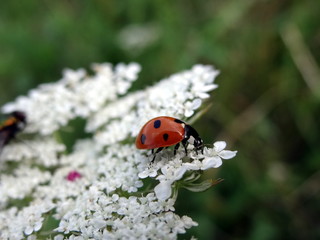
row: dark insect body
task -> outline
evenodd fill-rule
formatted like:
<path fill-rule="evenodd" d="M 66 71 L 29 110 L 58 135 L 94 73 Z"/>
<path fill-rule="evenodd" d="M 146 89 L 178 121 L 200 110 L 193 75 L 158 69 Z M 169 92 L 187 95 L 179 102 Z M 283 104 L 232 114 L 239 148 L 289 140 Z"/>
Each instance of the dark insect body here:
<path fill-rule="evenodd" d="M 23 112 L 19 111 L 15 111 L 10 114 L 11 116 L 3 122 L 0 126 L 0 152 L 1 152 L 4 146 L 8 144 L 11 140 L 15 138 L 15 137 L 18 132 L 22 131 L 26 124 L 26 114 Z"/>
<path fill-rule="evenodd" d="M 178 119 L 171 117 L 165 116 L 161 116 L 150 120 L 144 125 L 137 136 L 135 144 L 138 149 L 152 149 L 152 153 L 155 153 L 152 162 L 155 158 L 156 154 L 160 152 L 163 148 L 175 145 L 174 154 L 175 154 L 181 143 L 185 150 L 187 156 L 187 144 L 190 143 L 195 147 L 196 152 L 199 150 L 203 151 L 203 142 L 196 130 L 189 125 L 182 121 Z M 158 149 L 154 152 L 154 151 L 155 149 Z"/>

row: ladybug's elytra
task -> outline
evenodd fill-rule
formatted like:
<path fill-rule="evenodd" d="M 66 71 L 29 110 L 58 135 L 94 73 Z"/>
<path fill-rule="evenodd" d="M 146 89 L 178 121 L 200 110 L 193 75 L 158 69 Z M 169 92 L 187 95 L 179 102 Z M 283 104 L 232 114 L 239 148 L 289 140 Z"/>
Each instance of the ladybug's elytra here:
<path fill-rule="evenodd" d="M 2 148 L 12 140 L 16 135 L 16 134 L 24 128 L 26 124 L 26 115 L 24 112 L 18 111 L 14 111 L 8 119 L 4 121 L 4 123 L 0 125 L 0 153 L 2 149 Z"/>
<path fill-rule="evenodd" d="M 138 149 L 152 149 L 152 153 L 157 148 L 155 154 L 160 152 L 164 147 L 175 145 L 174 154 L 176 154 L 176 152 L 179 147 L 181 142 L 184 147 L 186 155 L 187 153 L 187 146 L 188 142 L 194 145 L 196 151 L 203 150 L 203 142 L 196 130 L 189 125 L 182 121 L 178 119 L 171 117 L 165 116 L 161 116 L 150 120 L 143 126 L 138 135 L 135 142 Z M 154 157 L 152 161 L 156 158 L 154 154 Z"/>

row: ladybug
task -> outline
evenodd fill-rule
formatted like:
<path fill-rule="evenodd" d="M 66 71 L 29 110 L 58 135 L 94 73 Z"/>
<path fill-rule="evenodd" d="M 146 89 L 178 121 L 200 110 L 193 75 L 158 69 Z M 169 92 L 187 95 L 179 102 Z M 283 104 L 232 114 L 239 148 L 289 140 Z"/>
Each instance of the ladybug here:
<path fill-rule="evenodd" d="M 23 112 L 19 111 L 15 111 L 10 114 L 11 116 L 0 125 L 0 152 L 2 151 L 3 147 L 7 144 L 15 137 L 18 132 L 22 131 L 26 124 L 26 114 Z"/>
<path fill-rule="evenodd" d="M 136 139 L 135 144 L 138 149 L 152 149 L 152 154 L 156 148 L 157 148 L 152 161 L 155 159 L 156 154 L 160 152 L 163 148 L 175 145 L 174 150 L 174 155 L 182 142 L 186 155 L 187 155 L 187 146 L 189 142 L 194 145 L 196 152 L 199 150 L 203 151 L 203 142 L 196 130 L 181 120 L 171 117 L 165 116 L 161 116 L 152 119 L 147 122 L 141 129 Z"/>

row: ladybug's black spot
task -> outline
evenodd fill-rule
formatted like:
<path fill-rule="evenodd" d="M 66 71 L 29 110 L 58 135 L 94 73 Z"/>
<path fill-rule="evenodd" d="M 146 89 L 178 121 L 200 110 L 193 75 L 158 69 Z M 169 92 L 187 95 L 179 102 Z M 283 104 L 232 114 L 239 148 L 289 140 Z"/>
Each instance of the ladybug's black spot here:
<path fill-rule="evenodd" d="M 167 141 L 169 136 L 166 132 L 164 135 L 163 133 L 163 137 L 164 141 Z"/>
<path fill-rule="evenodd" d="M 174 119 L 174 122 L 181 124 L 184 123 L 184 122 L 178 119 Z"/>
<path fill-rule="evenodd" d="M 143 133 L 141 136 L 141 140 L 140 138 L 142 144 L 145 144 L 146 138 L 146 137 Z"/>
<path fill-rule="evenodd" d="M 161 120 L 158 120 L 154 121 L 154 128 L 159 128 L 161 125 Z"/>

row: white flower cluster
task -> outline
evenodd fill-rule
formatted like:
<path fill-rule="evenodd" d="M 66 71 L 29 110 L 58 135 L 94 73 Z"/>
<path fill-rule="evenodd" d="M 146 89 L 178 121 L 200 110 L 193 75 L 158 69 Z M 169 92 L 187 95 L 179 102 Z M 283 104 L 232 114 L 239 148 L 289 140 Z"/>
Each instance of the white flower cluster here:
<path fill-rule="evenodd" d="M 46 167 L 54 166 L 58 164 L 59 160 L 56 156 L 58 152 L 62 152 L 65 150 L 65 146 L 62 144 L 57 142 L 54 138 L 50 137 L 41 137 L 30 140 L 21 142 L 17 142 L 14 144 L 10 144 L 4 148 L 0 156 L 2 160 L 9 161 L 23 161 L 24 163 L 28 162 L 29 164 L 36 163 L 43 165 Z M 0 165 L 0 169 L 4 166 Z"/>
<path fill-rule="evenodd" d="M 165 202 L 159 201 L 152 192 L 143 197 L 138 197 L 134 196 L 128 197 L 121 197 L 117 194 L 107 195 L 103 192 L 92 186 L 85 194 L 81 194 L 75 202 L 75 206 L 73 210 L 64 215 L 56 231 L 67 233 L 72 232 L 81 233 L 82 238 L 107 239 L 175 239 L 178 233 L 185 233 L 185 229 L 198 225 L 188 217 L 184 216 L 181 218 L 173 213 L 174 209 L 172 200 Z"/>
<path fill-rule="evenodd" d="M 29 92 L 29 97 L 19 97 L 15 103 L 5 105 L 2 111 L 9 113 L 15 110 L 20 110 L 26 113 L 28 118 L 28 125 L 24 132 L 35 132 L 43 135 L 47 135 L 51 134 L 60 127 L 66 125 L 70 120 L 79 116 L 85 118 L 98 111 L 109 101 L 115 101 L 119 95 L 123 95 L 129 88 L 132 82 L 137 79 L 137 75 L 140 70 L 140 65 L 133 63 L 128 65 L 120 64 L 116 66 L 113 72 L 111 64 L 96 64 L 92 67 L 96 74 L 93 76 L 87 76 L 86 72 L 82 69 L 75 71 L 68 69 L 64 71 L 64 76 L 59 82 L 41 85 L 36 89 Z"/>
<path fill-rule="evenodd" d="M 50 211 L 55 205 L 47 201 L 38 201 L 33 202 L 28 206 L 21 209 L 14 207 L 4 210 L 0 211 L 0 224 L 1 222 L 0 231 L 0 239 L 23 239 L 30 234 L 35 231 L 35 232 L 40 230 L 43 224 L 44 218 Z"/>
<path fill-rule="evenodd" d="M 213 83 L 218 72 L 209 66 L 197 65 L 190 70 L 176 74 L 142 91 L 127 93 L 141 67 L 137 64 L 133 63 L 128 65 L 120 64 L 113 68 L 110 64 L 94 64 L 95 76 L 88 76 L 84 70 L 73 71 L 67 70 L 61 80 L 55 83 L 43 85 L 30 92 L 29 96 L 18 98 L 16 102 L 5 105 L 2 111 L 9 112 L 16 110 L 25 111 L 28 123 L 24 132 L 30 135 L 28 140 L 12 142 L 2 149 L 0 167 L 0 239 L 22 239 L 27 237 L 34 239 L 46 236 L 56 239 L 176 239 L 178 234 L 184 234 L 188 228 L 198 225 L 190 217 L 176 215 L 174 207 L 178 190 L 177 186 L 183 186 L 188 189 L 195 189 L 194 181 L 198 179 L 201 170 L 220 167 L 223 159 L 229 159 L 235 156 L 236 152 L 225 150 L 226 142 L 215 142 L 212 148 L 205 147 L 203 153 L 196 154 L 191 148 L 186 158 L 183 149 L 173 156 L 173 151 L 169 149 L 158 154 L 156 161 L 151 164 L 151 158 L 143 151 L 136 149 L 134 145 L 134 139 L 142 125 L 151 118 L 164 115 L 185 119 L 193 115 L 194 111 L 199 108 L 203 100 L 209 97 L 208 92 L 218 87 Z M 53 137 L 53 133 L 76 117 L 83 117 L 87 122 L 86 131 L 93 134 L 93 138 L 77 140 L 71 153 L 65 153 L 66 147 Z M 153 178 L 156 182 L 155 186 L 148 187 L 143 180 L 147 178 Z M 46 224 L 54 219 L 58 222 L 55 228 L 48 230 Z M 202 184 L 197 190 L 209 188 L 214 183 Z"/>
<path fill-rule="evenodd" d="M 32 168 L 28 166 L 24 165 L 20 165 L 19 167 L 15 169 L 12 173 L 8 174 L 2 174 L 0 177 L 0 191 L 1 195 L 0 202 L 0 206 L 4 206 L 10 198 L 15 199 L 22 199 L 26 196 L 30 194 L 34 188 L 38 186 L 38 185 L 47 181 L 50 179 L 50 173 L 46 171 L 41 171 L 37 168 Z"/>
<path fill-rule="evenodd" d="M 187 171 L 206 170 L 210 168 L 216 168 L 222 165 L 222 159 L 228 159 L 232 158 L 236 155 L 236 151 L 232 151 L 224 150 L 226 146 L 226 142 L 215 142 L 213 148 L 204 147 L 204 154 L 196 154 L 194 153 L 189 156 L 192 160 L 191 162 L 183 162 L 182 159 L 184 152 L 175 157 L 171 156 L 163 156 L 162 159 L 155 164 L 150 167 L 139 173 L 140 178 L 152 177 L 156 177 L 160 182 L 154 189 L 156 196 L 161 200 L 165 200 L 169 198 L 172 194 L 172 184 L 177 181 L 181 179 Z M 161 173 L 159 175 L 159 169 Z"/>
<path fill-rule="evenodd" d="M 119 100 L 107 105 L 98 112 L 88 118 L 87 131 L 96 132 L 95 138 L 98 144 L 105 146 L 124 140 L 130 136 L 135 137 L 142 126 L 146 122 L 150 119 L 159 116 L 172 116 L 181 119 L 192 116 L 194 111 L 200 107 L 202 100 L 209 97 L 208 92 L 218 87 L 213 83 L 214 79 L 218 75 L 218 71 L 211 68 L 210 66 L 196 65 L 191 70 L 176 74 L 168 78 L 161 81 L 154 86 L 138 92 L 130 94 Z"/>

